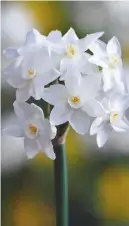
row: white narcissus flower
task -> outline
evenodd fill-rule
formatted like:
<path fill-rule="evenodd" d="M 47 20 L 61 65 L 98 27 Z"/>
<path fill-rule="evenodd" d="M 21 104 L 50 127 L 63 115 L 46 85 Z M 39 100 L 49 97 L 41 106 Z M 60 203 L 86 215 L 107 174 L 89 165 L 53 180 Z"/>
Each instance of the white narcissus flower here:
<path fill-rule="evenodd" d="M 78 67 L 76 64 L 76 66 L 71 64 L 71 66 L 66 69 L 68 70 L 64 70 L 60 76 L 60 81 L 61 81 L 65 80 L 64 81 L 69 78 L 71 79 L 70 76 L 72 75 L 76 76 L 77 74 L 77 77 L 79 72 L 82 77 L 87 76 L 97 76 L 99 80 L 100 79 L 101 73 L 96 65 L 95 65 L 91 63 L 89 63 L 88 59 L 89 59 L 91 55 L 87 53 L 84 53 L 83 56 L 83 60 L 79 62 Z"/>
<path fill-rule="evenodd" d="M 81 76 L 79 72 L 76 76 L 71 74 L 68 79 L 66 77 L 65 85 L 58 84 L 52 85 L 48 88 L 46 88 L 43 94 L 43 99 L 49 103 L 54 106 L 50 114 L 50 120 L 53 124 L 58 125 L 62 124 L 68 121 L 72 127 L 76 132 L 80 134 L 84 134 L 87 133 L 90 125 L 90 116 L 88 115 L 94 116 L 92 115 L 96 114 L 93 110 L 92 104 L 94 107 L 95 111 L 99 111 L 99 109 L 95 106 L 94 105 L 95 103 L 94 98 L 100 87 L 100 81 L 97 76 L 87 76 L 83 78 Z"/>
<path fill-rule="evenodd" d="M 17 121 L 15 126 L 14 124 L 6 129 L 2 130 L 5 135 L 17 137 L 23 137 L 24 139 L 24 147 L 27 154 L 28 158 L 32 158 L 40 151 L 45 153 L 49 158 L 54 159 L 55 159 L 55 155 L 51 141 L 56 135 L 56 127 L 50 124 L 49 120 L 45 119 L 44 116 L 43 112 L 41 108 L 34 104 L 22 103 L 23 102 L 18 103 L 16 100 L 13 105 L 14 105 L 14 110 L 17 117 Z"/>
<path fill-rule="evenodd" d="M 96 40 L 102 36 L 104 32 L 99 32 L 92 34 L 88 35 L 85 37 L 81 39 L 78 38 L 73 28 L 70 28 L 66 34 L 62 37 L 62 35 L 60 31 L 53 31 L 48 35 L 47 39 L 49 48 L 60 55 L 60 70 L 61 74 L 68 69 L 72 67 L 76 68 L 77 69 L 81 72 L 81 69 L 85 63 L 90 65 L 87 61 L 87 57 L 85 56 L 85 52 Z"/>
<path fill-rule="evenodd" d="M 32 30 L 31 28 L 31 30 L 27 32 L 24 44 L 23 46 L 15 47 L 9 47 L 3 51 L 3 53 L 6 57 L 6 58 L 10 59 L 14 59 L 19 56 L 22 55 L 24 55 L 26 51 L 30 50 L 34 48 L 37 48 L 37 44 L 39 46 L 43 44 L 46 39 L 46 37 L 40 34 L 37 30 L 33 28 Z"/>
<path fill-rule="evenodd" d="M 124 91 L 123 74 L 122 64 L 121 55 L 121 49 L 120 44 L 117 38 L 115 37 L 113 37 L 107 44 L 107 45 L 103 42 L 99 40 L 97 40 L 94 44 L 90 46 L 90 50 L 92 51 L 94 55 L 89 58 L 89 62 L 90 62 L 97 65 L 102 67 L 103 80 L 104 86 L 103 84 L 103 88 L 105 92 L 115 87 L 115 85 L 118 85 L 120 90 Z"/>
<path fill-rule="evenodd" d="M 54 69 L 57 65 L 56 60 L 49 55 L 48 47 L 46 45 L 45 37 L 40 34 L 39 32 L 34 29 L 31 30 L 31 31 L 27 33 L 25 44 L 24 46 L 14 50 L 9 48 L 10 49 L 5 50 L 5 55 L 9 56 L 13 56 L 17 57 L 13 61 L 4 71 L 6 78 L 7 82 L 13 86 L 15 88 L 17 88 L 16 95 L 16 99 L 19 101 L 24 101 L 28 100 L 31 96 L 38 100 L 39 99 L 41 99 L 42 94 L 44 90 L 44 86 L 51 82 L 60 76 L 59 75 Z"/>
<path fill-rule="evenodd" d="M 114 130 L 117 132 L 124 132 L 129 131 L 129 122 L 126 117 L 125 114 L 125 113 L 129 106 L 129 96 L 127 95 L 121 96 L 123 95 L 118 94 L 114 94 L 109 97 L 111 98 L 104 98 L 102 102 L 100 104 L 102 108 L 101 109 L 100 113 L 97 115 L 96 114 L 97 117 L 93 122 L 90 129 L 90 135 L 98 134 L 97 135 L 97 143 L 99 147 L 101 147 L 105 144 L 108 139 L 109 136 L 113 129 Z"/>

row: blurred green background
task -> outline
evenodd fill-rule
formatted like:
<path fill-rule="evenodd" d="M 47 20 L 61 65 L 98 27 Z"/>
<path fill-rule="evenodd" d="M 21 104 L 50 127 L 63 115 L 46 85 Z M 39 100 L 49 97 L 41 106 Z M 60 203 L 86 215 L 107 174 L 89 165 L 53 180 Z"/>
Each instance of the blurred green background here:
<path fill-rule="evenodd" d="M 113 133 L 109 141 L 102 149 L 98 149 L 95 141 L 95 137 L 85 136 L 78 136 L 70 129 L 67 140 L 67 151 L 69 182 L 69 226 L 129 226 L 129 134 L 119 134 Z M 84 2 L 78 1 L 64 2 L 60 1 L 56 2 L 40 2 L 36 1 L 24 2 L 2 1 L 2 25 L 1 29 L 2 33 L 2 50 L 9 46 L 19 46 L 24 40 L 26 32 L 33 27 L 37 29 L 42 33 L 46 35 L 53 29 L 57 29 L 61 30 L 63 34 L 72 26 L 75 30 L 80 38 L 89 33 L 100 31 L 104 31 L 105 33 L 102 39 L 107 42 L 112 36 L 117 36 L 121 43 L 123 56 L 125 75 L 129 77 L 129 2 Z M 9 137 L 2 137 L 2 226 L 55 226 L 55 206 L 53 176 L 53 162 L 45 157 L 43 154 L 38 154 L 36 158 L 32 160 L 27 160 L 24 152 L 22 140 Z M 14 120 L 13 109 L 12 105 L 15 98 L 15 90 L 8 85 L 5 81 L 2 73 L 1 87 L 2 93 L 2 127 L 6 126 Z M 2 70 L 7 65 L 7 61 L 2 57 Z"/>

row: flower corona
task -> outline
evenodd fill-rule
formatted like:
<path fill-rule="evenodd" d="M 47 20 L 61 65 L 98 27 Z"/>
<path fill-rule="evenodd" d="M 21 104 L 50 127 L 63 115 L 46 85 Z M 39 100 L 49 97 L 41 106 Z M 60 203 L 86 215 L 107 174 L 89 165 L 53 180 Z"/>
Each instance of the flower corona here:
<path fill-rule="evenodd" d="M 80 97 L 76 96 L 73 96 L 71 99 L 71 100 L 74 104 L 78 104 L 80 101 Z"/>

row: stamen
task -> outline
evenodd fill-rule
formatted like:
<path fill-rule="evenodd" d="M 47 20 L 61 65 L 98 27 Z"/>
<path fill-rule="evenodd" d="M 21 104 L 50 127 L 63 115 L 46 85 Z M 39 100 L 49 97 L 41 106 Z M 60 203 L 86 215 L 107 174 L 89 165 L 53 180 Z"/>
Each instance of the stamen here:
<path fill-rule="evenodd" d="M 76 96 L 75 96 L 71 98 L 71 100 L 74 104 L 78 104 L 80 101 L 80 97 Z"/>
<path fill-rule="evenodd" d="M 114 113 L 111 118 L 112 118 L 112 122 L 113 120 L 114 122 L 119 114 L 118 113 Z"/>
<path fill-rule="evenodd" d="M 73 56 L 76 54 L 76 50 L 74 45 L 73 44 L 69 44 L 67 48 L 67 52 L 66 50 L 68 56 L 72 57 Z"/>
<path fill-rule="evenodd" d="M 26 74 L 30 77 L 34 75 L 34 71 L 30 69 L 28 69 L 28 74 Z"/>
<path fill-rule="evenodd" d="M 29 124 L 28 126 L 30 133 L 30 134 L 35 135 L 36 135 L 36 134 L 38 130 L 36 126 L 32 124 Z"/>
<path fill-rule="evenodd" d="M 119 61 L 117 57 L 113 56 L 111 56 L 111 60 L 115 63 L 119 63 L 117 62 Z"/>

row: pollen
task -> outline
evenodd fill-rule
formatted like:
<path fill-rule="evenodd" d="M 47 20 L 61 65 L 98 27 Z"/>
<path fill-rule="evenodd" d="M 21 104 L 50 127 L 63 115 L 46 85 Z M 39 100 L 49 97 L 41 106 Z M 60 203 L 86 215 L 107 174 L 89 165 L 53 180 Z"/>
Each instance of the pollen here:
<path fill-rule="evenodd" d="M 29 131 L 31 135 L 36 135 L 36 134 L 38 130 L 38 129 L 35 125 L 31 124 L 29 124 L 28 129 L 29 127 Z"/>
<path fill-rule="evenodd" d="M 30 69 L 28 69 L 28 71 L 27 75 L 30 77 L 34 75 L 34 71 Z"/>
<path fill-rule="evenodd" d="M 76 54 L 76 50 L 74 45 L 73 44 L 69 44 L 67 47 L 67 51 L 66 51 L 68 56 L 72 57 Z"/>
<path fill-rule="evenodd" d="M 71 98 L 71 100 L 74 104 L 78 104 L 80 101 L 80 97 L 76 96 L 75 96 Z"/>

